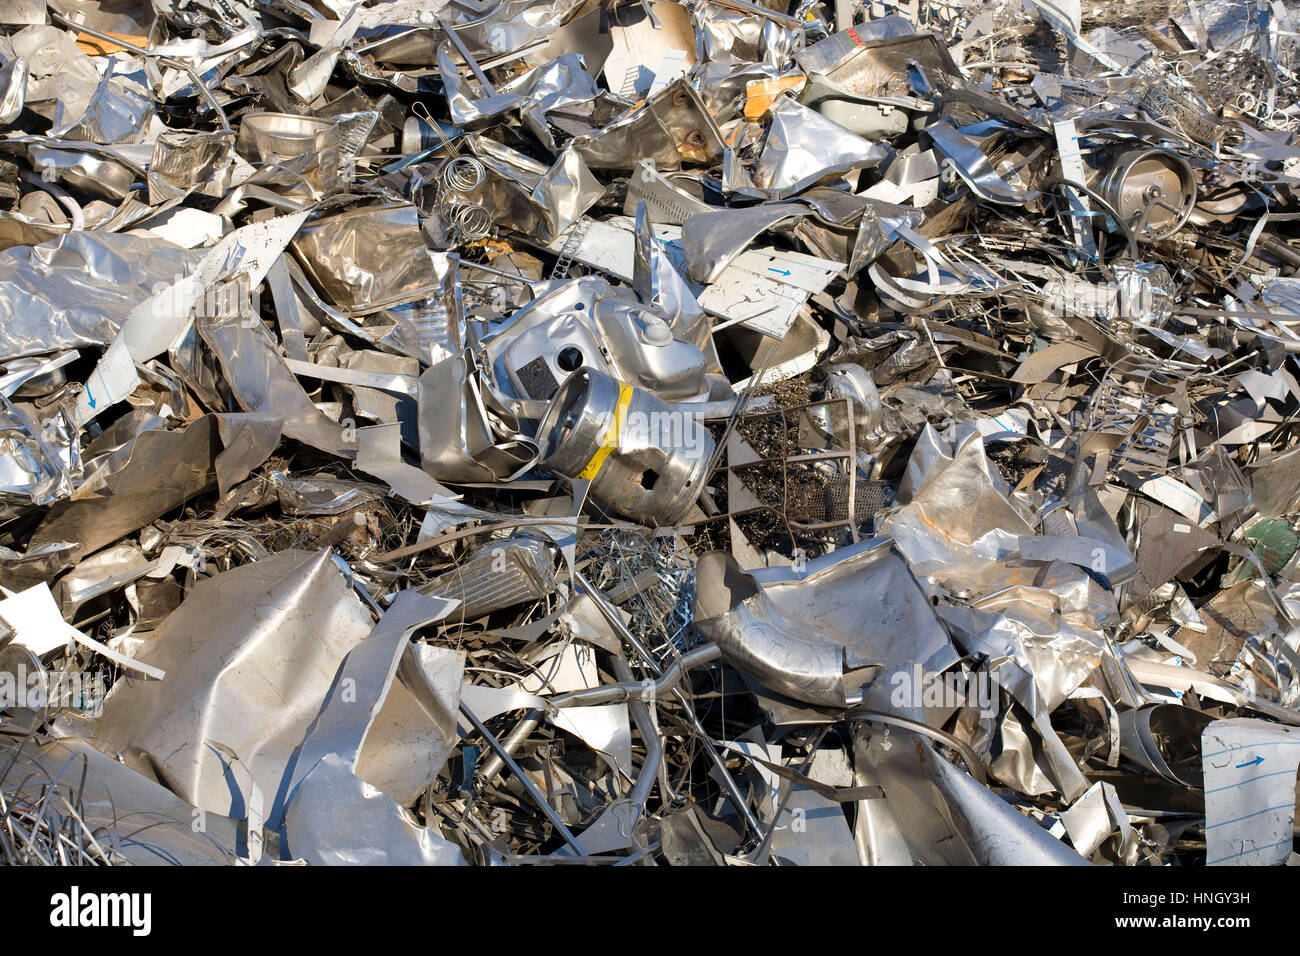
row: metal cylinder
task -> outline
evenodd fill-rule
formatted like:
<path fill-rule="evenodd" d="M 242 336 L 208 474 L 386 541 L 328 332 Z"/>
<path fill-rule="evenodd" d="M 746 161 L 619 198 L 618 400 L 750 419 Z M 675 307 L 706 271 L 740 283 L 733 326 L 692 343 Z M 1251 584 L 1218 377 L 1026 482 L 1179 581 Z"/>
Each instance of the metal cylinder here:
<path fill-rule="evenodd" d="M 1197 193 L 1192 167 L 1181 157 L 1164 149 L 1136 149 L 1121 153 L 1099 182 L 1098 191 L 1133 231 L 1138 241 L 1149 242 L 1169 237 L 1179 230 L 1193 211 Z"/>
<path fill-rule="evenodd" d="M 576 479 L 590 479 L 590 495 L 615 512 L 646 524 L 670 525 L 684 517 L 701 490 L 715 445 L 706 428 L 693 416 L 669 405 L 651 393 L 627 384 L 586 366 L 572 373 L 564 382 L 550 404 L 537 432 L 545 469 Z"/>

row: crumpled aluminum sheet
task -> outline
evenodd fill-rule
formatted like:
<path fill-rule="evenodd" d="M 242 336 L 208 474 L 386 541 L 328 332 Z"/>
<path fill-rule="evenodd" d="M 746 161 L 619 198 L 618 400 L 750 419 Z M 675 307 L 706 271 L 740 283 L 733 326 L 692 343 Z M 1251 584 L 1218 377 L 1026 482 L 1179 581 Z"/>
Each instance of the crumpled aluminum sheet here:
<path fill-rule="evenodd" d="M 7 317 L 0 330 L 0 360 L 39 354 L 63 348 L 108 345 L 129 310 L 153 294 L 155 285 L 172 282 L 189 271 L 193 261 L 192 253 L 158 237 L 82 231 L 68 233 L 58 239 L 32 247 L 18 246 L 0 252 L 0 309 Z"/>
<path fill-rule="evenodd" d="M 915 518 L 924 529 L 938 529 L 946 542 L 965 547 L 986 558 L 996 558 L 1015 550 L 1011 538 L 1034 531 L 1020 508 L 1009 499 L 1004 481 L 988 461 L 982 436 L 974 426 L 965 423 L 952 426 L 943 436 L 927 424 L 920 435 L 899 490 L 902 509 L 889 520 L 901 522 Z M 926 567 L 924 555 L 907 550 L 908 555 L 914 566 Z"/>
<path fill-rule="evenodd" d="M 293 249 L 304 268 L 334 304 L 350 314 L 362 314 L 430 294 L 440 286 L 420 234 L 416 208 L 408 204 L 355 209 L 317 220 L 304 226 L 293 241 Z"/>
<path fill-rule="evenodd" d="M 440 47 L 438 55 L 439 70 L 446 86 L 452 122 L 462 126 L 472 126 L 494 118 L 509 110 L 538 110 L 543 114 L 551 110 L 587 102 L 595 98 L 599 92 L 595 82 L 582 67 L 581 58 L 576 54 L 567 54 L 531 71 L 517 84 L 512 84 L 507 91 L 478 99 L 471 98 L 464 90 L 464 84 L 446 48 Z"/>
<path fill-rule="evenodd" d="M 632 169 L 640 159 L 651 158 L 661 168 L 675 169 L 685 165 L 709 164 L 721 156 L 724 145 L 712 115 L 700 99 L 699 93 L 683 80 L 677 80 L 612 122 L 597 133 L 577 136 L 571 145 L 591 169 Z"/>
<path fill-rule="evenodd" d="M 886 155 L 879 145 L 867 141 L 789 98 L 780 101 L 772 110 L 772 123 L 754 174 L 755 185 L 770 192 L 775 200 L 798 193 L 831 177 L 879 162 Z"/>
<path fill-rule="evenodd" d="M 205 343 L 211 348 L 227 377 L 236 401 L 248 412 L 274 415 L 280 419 L 280 432 L 329 452 L 346 455 L 353 451 L 342 427 L 331 421 L 313 405 L 260 329 L 242 319 L 201 325 L 200 332 Z"/>
<path fill-rule="evenodd" d="M 177 431 L 157 429 L 144 431 L 131 442 L 123 467 L 104 477 L 103 486 L 94 493 L 57 502 L 31 537 L 30 546 L 37 548 L 65 540 L 79 545 L 87 554 L 139 528 L 214 484 L 218 437 L 215 418 L 206 416 Z"/>
<path fill-rule="evenodd" d="M 554 239 L 564 233 L 604 194 L 604 187 L 589 170 L 580 155 L 571 147 L 566 147 L 549 167 L 492 140 L 469 133 L 466 143 L 487 169 L 487 181 L 479 190 L 479 198 L 498 223 L 522 233 L 534 233 Z"/>
<path fill-rule="evenodd" d="M 538 447 L 532 440 L 520 435 L 516 418 L 478 385 L 478 369 L 470 365 L 460 356 L 452 355 L 428 369 L 420 378 L 419 413 L 420 441 L 424 469 L 436 478 L 446 481 L 490 481 L 513 477 L 526 470 L 538 457 Z"/>
<path fill-rule="evenodd" d="M 60 98 L 55 105 L 51 135 L 70 140 L 81 140 L 105 144 L 133 144 L 143 141 L 149 133 L 150 120 L 153 116 L 153 102 L 145 89 L 137 84 L 119 79 L 110 71 L 106 71 L 81 111 L 77 112 L 67 109 L 65 98 Z"/>

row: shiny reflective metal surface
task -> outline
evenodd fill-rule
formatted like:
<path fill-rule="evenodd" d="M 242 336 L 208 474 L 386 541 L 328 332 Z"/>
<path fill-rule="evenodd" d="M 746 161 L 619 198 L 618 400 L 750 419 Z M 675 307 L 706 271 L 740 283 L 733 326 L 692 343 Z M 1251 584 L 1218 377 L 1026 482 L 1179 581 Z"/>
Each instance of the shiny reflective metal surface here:
<path fill-rule="evenodd" d="M 246 113 L 241 119 L 236 144 L 241 154 L 253 164 L 286 165 L 300 176 L 308 190 L 295 192 L 310 200 L 323 193 L 331 192 L 338 186 L 339 136 L 335 122 L 309 116 L 267 112 Z"/>
<path fill-rule="evenodd" d="M 670 524 L 681 518 L 699 493 L 715 446 L 706 429 L 687 412 L 676 410 L 646 391 L 585 367 L 574 372 L 560 386 L 538 428 L 543 467 L 571 478 L 590 479 L 592 494 L 616 512 L 647 523 Z"/>
<path fill-rule="evenodd" d="M 746 0 L 251 2 L 247 0 L 0 0 L 0 862 L 19 865 L 440 866 L 1143 866 L 1159 894 L 1182 872 L 1214 891 L 1211 866 L 1294 864 L 1300 704 L 1300 21 L 1293 3 L 1226 0 L 1083 4 L 1060 0 L 758 3 Z M 1105 894 L 1048 889 L 1015 910 L 1006 892 L 966 922 L 1030 939 L 1035 914 L 1088 934 L 1114 915 Z M 11 922 L 61 920 L 58 899 L 100 883 L 76 876 L 28 905 L 39 879 L 15 880 Z M 896 925 L 968 896 L 898 887 L 871 900 Z M 258 944 L 305 926 L 279 893 L 258 895 Z M 192 935 L 214 904 L 166 893 L 158 909 Z M 379 929 L 411 904 L 349 892 Z M 221 932 L 245 943 L 239 914 Z"/>

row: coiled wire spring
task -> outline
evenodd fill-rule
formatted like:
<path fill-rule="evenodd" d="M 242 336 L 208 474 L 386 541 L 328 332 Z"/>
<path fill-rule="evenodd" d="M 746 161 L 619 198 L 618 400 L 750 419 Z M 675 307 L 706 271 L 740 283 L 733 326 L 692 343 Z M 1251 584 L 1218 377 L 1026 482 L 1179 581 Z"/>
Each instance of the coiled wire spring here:
<path fill-rule="evenodd" d="M 446 161 L 439 172 L 437 180 L 438 195 L 436 203 L 437 213 L 454 242 L 471 242 L 486 238 L 494 223 L 488 210 L 469 196 L 483 184 L 486 178 L 486 170 L 482 163 L 473 157 L 457 156 Z"/>

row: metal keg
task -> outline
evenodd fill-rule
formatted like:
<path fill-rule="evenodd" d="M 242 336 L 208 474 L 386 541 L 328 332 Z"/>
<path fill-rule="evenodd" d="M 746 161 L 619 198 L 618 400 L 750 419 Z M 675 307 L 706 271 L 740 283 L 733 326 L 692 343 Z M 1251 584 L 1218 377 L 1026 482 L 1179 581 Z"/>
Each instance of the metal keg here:
<path fill-rule="evenodd" d="M 590 495 L 616 513 L 649 525 L 672 525 L 683 518 L 700 492 L 715 446 L 705 426 L 689 412 L 668 404 L 651 393 L 586 366 L 570 374 L 552 400 L 537 432 L 543 468 L 571 478 L 591 480 Z"/>

